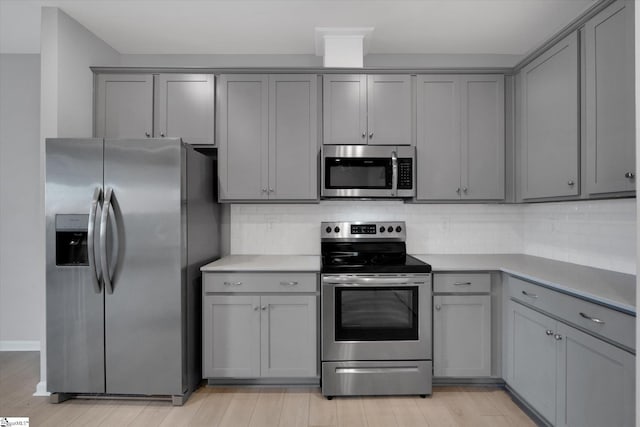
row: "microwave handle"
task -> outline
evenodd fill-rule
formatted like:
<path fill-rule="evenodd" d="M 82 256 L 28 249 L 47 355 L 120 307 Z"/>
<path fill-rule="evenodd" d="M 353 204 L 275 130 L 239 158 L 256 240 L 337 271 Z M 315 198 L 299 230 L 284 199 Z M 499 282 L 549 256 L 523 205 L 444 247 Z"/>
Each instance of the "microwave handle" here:
<path fill-rule="evenodd" d="M 392 197 L 397 195 L 398 175 L 398 160 L 396 151 L 392 151 L 392 184 L 391 193 Z"/>

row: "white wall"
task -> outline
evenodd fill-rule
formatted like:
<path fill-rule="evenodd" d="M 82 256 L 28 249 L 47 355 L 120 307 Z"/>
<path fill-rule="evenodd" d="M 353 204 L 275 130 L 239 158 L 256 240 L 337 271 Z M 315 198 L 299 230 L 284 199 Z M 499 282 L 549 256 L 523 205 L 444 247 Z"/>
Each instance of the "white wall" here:
<path fill-rule="evenodd" d="M 43 264 L 34 260 L 34 253 L 39 254 L 38 242 L 42 240 L 43 231 L 39 226 L 42 209 L 40 195 L 40 56 L 36 54 L 1 54 L 0 59 L 0 350 L 22 349 L 38 350 L 41 332 L 40 319 L 44 310 L 44 296 L 42 290 Z"/>
<path fill-rule="evenodd" d="M 231 206 L 231 254 L 320 254 L 320 222 L 339 220 L 401 220 L 407 223 L 407 249 L 411 253 L 523 253 L 635 274 L 636 270 L 635 245 L 635 199 L 515 205 L 467 204 L 405 204 L 398 202 L 323 201 L 318 205 L 235 204 Z"/>
<path fill-rule="evenodd" d="M 41 202 L 38 228 L 42 231 L 33 243 L 34 253 L 32 262 L 44 267 L 45 262 L 44 241 L 44 149 L 45 137 L 85 137 L 93 135 L 93 74 L 89 67 L 94 66 L 119 65 L 120 54 L 80 24 L 59 9 L 46 7 L 42 11 L 41 42 L 41 58 L 40 139 L 40 185 L 39 194 Z M 43 309 L 32 321 L 40 327 L 41 354 L 40 367 L 41 382 L 37 385 L 37 394 L 46 394 L 46 334 L 45 313 Z M 45 294 L 45 281 L 43 268 L 39 291 L 43 299 Z"/>

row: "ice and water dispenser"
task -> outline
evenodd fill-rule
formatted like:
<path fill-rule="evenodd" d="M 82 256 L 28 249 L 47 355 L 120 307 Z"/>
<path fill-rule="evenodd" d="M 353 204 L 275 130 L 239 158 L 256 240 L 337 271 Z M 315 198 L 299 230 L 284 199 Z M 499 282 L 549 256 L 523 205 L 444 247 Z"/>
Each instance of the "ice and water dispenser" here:
<path fill-rule="evenodd" d="M 88 265 L 88 250 L 87 246 L 88 224 L 88 215 L 78 214 L 57 214 L 56 219 L 56 266 L 84 266 Z"/>

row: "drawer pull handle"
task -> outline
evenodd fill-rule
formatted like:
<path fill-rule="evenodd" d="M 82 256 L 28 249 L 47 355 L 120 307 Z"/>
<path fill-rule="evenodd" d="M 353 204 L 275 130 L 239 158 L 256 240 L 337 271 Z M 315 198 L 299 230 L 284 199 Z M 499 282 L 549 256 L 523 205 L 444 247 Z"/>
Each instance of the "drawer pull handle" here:
<path fill-rule="evenodd" d="M 563 339 L 562 335 L 558 334 L 555 334 L 554 337 L 555 340 L 558 341 L 562 340 Z"/>
<path fill-rule="evenodd" d="M 296 281 L 292 281 L 286 282 L 282 281 L 281 280 L 280 285 L 290 287 L 298 285 L 298 282 Z"/>
<path fill-rule="evenodd" d="M 555 335 L 553 334 L 555 333 L 551 330 L 546 330 L 545 332 L 547 336 Z"/>
<path fill-rule="evenodd" d="M 231 282 L 225 281 L 224 284 L 226 286 L 241 286 L 242 284 L 242 282 Z"/>
<path fill-rule="evenodd" d="M 472 282 L 456 282 L 452 285 L 457 286 L 464 286 L 462 285 L 468 286 L 472 285 Z"/>
<path fill-rule="evenodd" d="M 595 323 L 600 324 L 605 324 L 605 321 L 601 320 L 600 319 L 591 317 L 582 312 L 579 312 L 580 316 L 586 319 L 590 320 Z"/>
<path fill-rule="evenodd" d="M 523 290 L 522 293 L 523 295 L 533 298 L 537 299 L 538 297 L 538 295 L 528 292 Z"/>

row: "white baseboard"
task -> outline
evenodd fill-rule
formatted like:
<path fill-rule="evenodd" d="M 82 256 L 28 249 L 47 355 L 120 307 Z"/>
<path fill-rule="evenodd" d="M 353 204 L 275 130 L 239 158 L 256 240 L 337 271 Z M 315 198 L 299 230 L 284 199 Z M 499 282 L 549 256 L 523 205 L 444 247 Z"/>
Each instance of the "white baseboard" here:
<path fill-rule="evenodd" d="M 36 390 L 33 396 L 49 396 L 50 394 L 51 393 L 47 391 L 47 385 L 46 381 L 42 381 L 37 384 Z"/>
<path fill-rule="evenodd" d="M 14 341 L 6 340 L 0 340 L 0 351 L 40 351 L 40 341 L 32 341 L 18 340 Z"/>

